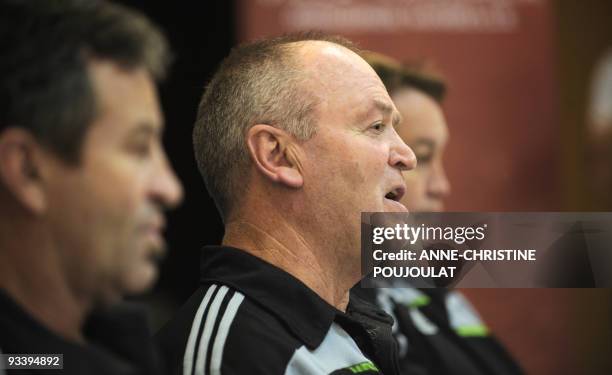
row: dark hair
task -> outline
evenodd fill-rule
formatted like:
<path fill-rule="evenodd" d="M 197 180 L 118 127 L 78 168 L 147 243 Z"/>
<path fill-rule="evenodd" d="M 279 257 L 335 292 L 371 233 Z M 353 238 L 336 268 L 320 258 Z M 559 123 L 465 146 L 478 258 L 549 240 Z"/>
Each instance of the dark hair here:
<path fill-rule="evenodd" d="M 295 56 L 295 43 L 311 41 L 322 41 L 337 44 L 359 54 L 358 48 L 345 38 L 318 32 L 305 32 L 285 35 L 280 37 L 264 39 L 236 47 L 222 63 L 206 88 L 200 103 L 193 134 L 195 156 L 208 190 L 215 202 L 224 220 L 239 199 L 240 184 L 248 170 L 249 160 L 244 137 L 247 130 L 256 123 L 265 123 L 285 130 L 300 140 L 307 140 L 316 133 L 316 125 L 312 113 L 318 102 L 317 97 L 304 88 L 303 82 L 307 78 L 300 69 L 300 61 Z"/>
<path fill-rule="evenodd" d="M 146 68 L 155 79 L 162 79 L 170 59 L 165 37 L 144 16 L 127 8 L 104 1 L 87 0 L 0 0 L 0 132 L 11 125 L 28 129 L 43 144 L 67 162 L 77 163 L 79 159 L 81 144 L 89 125 L 96 116 L 96 103 L 95 94 L 88 73 L 88 62 L 92 59 L 109 60 L 126 69 Z"/>
<path fill-rule="evenodd" d="M 426 94 L 439 103 L 443 102 L 446 92 L 446 84 L 442 78 L 415 64 L 403 64 L 387 56 L 373 52 L 364 52 L 363 57 L 369 63 L 379 76 L 386 87 L 390 95 L 399 89 L 404 88 L 413 88 Z"/>

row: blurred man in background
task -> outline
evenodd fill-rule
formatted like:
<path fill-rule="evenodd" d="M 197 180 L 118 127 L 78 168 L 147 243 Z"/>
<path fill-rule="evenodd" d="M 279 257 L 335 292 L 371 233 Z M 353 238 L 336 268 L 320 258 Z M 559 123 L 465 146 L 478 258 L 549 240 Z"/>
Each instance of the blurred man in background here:
<path fill-rule="evenodd" d="M 163 254 L 164 209 L 174 206 L 181 200 L 182 190 L 167 160 L 161 144 L 163 121 L 154 81 L 163 77 L 168 61 L 166 41 L 160 32 L 142 15 L 103 1 L 4 1 L 0 3 L 0 263 L 0 350 L 4 353 L 37 354 L 48 353 L 63 354 L 64 374 L 156 374 L 159 368 L 142 314 L 133 307 L 116 307 L 123 296 L 142 292 L 150 287 L 156 278 L 158 260 Z"/>
<path fill-rule="evenodd" d="M 224 220 L 225 234 L 222 246 L 203 249 L 201 286 L 171 322 L 160 331 L 159 338 L 172 364 L 171 373 L 262 374 L 397 373 L 394 342 L 391 335 L 390 317 L 374 306 L 349 297 L 349 290 L 360 278 L 360 212 L 406 212 L 399 202 L 405 190 L 402 172 L 415 167 L 415 155 L 401 140 L 393 127 L 399 122 L 399 115 L 380 79 L 350 42 L 334 36 L 306 33 L 259 41 L 238 47 L 226 58 L 205 91 L 200 106 L 194 132 L 195 155 L 207 187 Z"/>
<path fill-rule="evenodd" d="M 372 65 L 383 81 L 402 117 L 402 122 L 397 128 L 398 133 L 403 140 L 414 151 L 418 161 L 417 167 L 413 170 L 404 174 L 407 190 L 401 201 L 410 212 L 439 212 L 444 210 L 444 201 L 450 193 L 451 187 L 444 170 L 443 159 L 445 149 L 449 139 L 449 133 L 445 117 L 442 110 L 441 104 L 446 92 L 446 87 L 443 81 L 434 75 L 422 72 L 417 68 L 406 67 L 386 56 L 369 51 L 365 59 Z"/>
<path fill-rule="evenodd" d="M 588 107 L 586 136 L 587 142 L 586 152 L 587 160 L 587 167 L 589 179 L 587 183 L 592 201 L 593 210 L 612 210 L 612 196 L 610 192 L 612 188 L 612 49 L 608 49 L 598 61 L 594 70 L 591 82 L 591 90 Z"/>
<path fill-rule="evenodd" d="M 379 305 L 396 320 L 392 330 L 398 343 L 402 374 L 520 374 L 521 370 L 504 349 L 492 336 L 476 311 L 461 293 L 441 288 L 417 289 L 404 280 L 396 280 L 391 288 L 363 289 L 358 285 L 352 291 Z M 421 68 L 412 68 L 384 55 L 371 52 L 364 56 L 383 81 L 403 120 L 397 127 L 398 134 L 415 153 L 418 163 L 416 169 L 404 173 L 407 191 L 401 201 L 411 212 L 439 212 L 444 210 L 444 199 L 450 194 L 450 185 L 444 169 L 443 158 L 449 135 L 447 124 L 441 107 L 446 91 L 446 86 L 443 80 Z"/>

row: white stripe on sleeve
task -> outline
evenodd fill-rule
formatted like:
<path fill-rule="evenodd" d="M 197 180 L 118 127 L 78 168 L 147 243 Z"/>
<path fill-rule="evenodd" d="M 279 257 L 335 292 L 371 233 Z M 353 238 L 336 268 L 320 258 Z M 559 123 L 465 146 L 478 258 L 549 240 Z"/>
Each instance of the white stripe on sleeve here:
<path fill-rule="evenodd" d="M 222 319 L 216 336 L 212 352 L 210 369 L 212 375 L 220 375 L 221 364 L 222 360 L 224 346 L 229 332 L 230 327 L 238 310 L 239 307 L 244 299 L 243 295 L 237 292 L 235 293 L 229 302 Z"/>
<path fill-rule="evenodd" d="M 228 291 L 228 286 L 221 286 L 212 303 L 206 317 L 204 328 L 200 341 L 195 366 L 195 375 L 204 375 L 207 352 L 212 333 L 222 301 Z"/>
<path fill-rule="evenodd" d="M 193 367 L 193 358 L 195 351 L 195 346 L 197 338 L 201 323 L 203 313 L 205 309 L 208 304 L 212 294 L 217 287 L 218 286 L 214 284 L 209 287 L 196 313 L 192 326 L 185 351 L 183 363 L 183 375 L 191 375 Z"/>

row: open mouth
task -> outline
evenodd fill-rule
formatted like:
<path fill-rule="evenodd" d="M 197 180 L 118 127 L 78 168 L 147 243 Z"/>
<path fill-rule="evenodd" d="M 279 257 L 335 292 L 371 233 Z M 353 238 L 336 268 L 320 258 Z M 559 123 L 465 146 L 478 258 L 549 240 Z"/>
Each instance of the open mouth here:
<path fill-rule="evenodd" d="M 388 191 L 385 195 L 386 208 L 385 209 L 386 212 L 408 212 L 407 208 L 400 202 L 406 192 L 405 184 L 398 184 L 393 188 Z"/>
<path fill-rule="evenodd" d="M 403 186 L 399 186 L 389 191 L 385 196 L 385 198 L 391 200 L 398 202 L 399 202 L 404 195 L 405 193 L 405 189 Z"/>

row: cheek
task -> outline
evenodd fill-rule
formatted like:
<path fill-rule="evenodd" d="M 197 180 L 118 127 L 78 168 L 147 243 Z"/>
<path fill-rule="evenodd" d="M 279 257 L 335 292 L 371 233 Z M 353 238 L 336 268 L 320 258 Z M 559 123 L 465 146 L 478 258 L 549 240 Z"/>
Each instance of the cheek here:
<path fill-rule="evenodd" d="M 345 135 L 344 137 L 334 137 L 322 138 L 315 147 L 306 152 L 315 157 L 308 160 L 308 164 L 306 170 L 311 172 L 306 177 L 322 183 L 321 185 L 327 185 L 329 190 L 342 185 L 351 184 L 362 184 L 365 180 L 365 176 L 361 172 L 362 166 L 358 155 L 354 155 L 355 151 L 355 147 L 348 142 Z"/>
<path fill-rule="evenodd" d="M 362 187 L 367 180 L 366 172 L 364 174 L 364 163 L 354 160 L 349 160 L 339 165 L 337 165 L 332 172 L 331 176 L 341 176 L 342 181 L 358 189 L 360 185 Z"/>
<path fill-rule="evenodd" d="M 130 293 L 139 292 L 146 288 L 156 276 L 156 266 L 154 262 L 148 259 L 149 253 L 148 249 L 141 243 L 135 242 L 121 250 L 120 254 L 117 254 L 115 268 L 117 273 L 116 278 L 120 288 Z"/>
<path fill-rule="evenodd" d="M 95 194 L 100 203 L 99 210 L 108 212 L 108 215 L 112 215 L 117 222 L 125 222 L 139 210 L 145 201 L 145 194 L 146 168 L 138 168 L 136 163 L 118 160 L 113 163 L 107 163 L 90 175 L 90 188 Z"/>
<path fill-rule="evenodd" d="M 317 155 L 306 168 L 311 172 L 306 178 L 316 182 L 320 189 L 318 196 L 326 200 L 332 200 L 334 206 L 352 207 L 353 210 L 363 210 L 376 211 L 378 207 L 370 207 L 375 201 L 376 205 L 381 202 L 380 196 L 385 174 L 389 172 L 388 161 L 388 149 L 384 143 L 377 143 L 368 137 L 351 133 L 343 135 L 322 139 L 314 148 L 307 150 L 310 155 Z M 362 207 L 365 203 L 369 207 Z"/>
<path fill-rule="evenodd" d="M 134 239 L 137 233 L 140 218 L 144 203 L 141 187 L 141 172 L 113 166 L 97 170 L 88 181 L 90 194 L 88 198 L 90 202 L 88 215 L 93 218 L 95 234 L 90 233 L 101 258 L 106 258 L 107 267 L 117 267 L 117 262 L 123 263 L 131 256 L 125 253 L 135 246 Z"/>
<path fill-rule="evenodd" d="M 375 152 L 365 152 L 353 155 L 353 157 L 349 157 L 339 164 L 331 172 L 328 179 L 339 181 L 341 191 L 338 192 L 339 195 L 345 197 L 346 205 L 353 210 L 362 211 L 378 211 L 382 209 L 379 205 L 382 203 L 383 189 L 384 181 L 393 181 L 397 177 L 385 176 L 392 171 L 386 167 L 386 157 L 382 163 L 383 158 L 377 158 Z"/>
<path fill-rule="evenodd" d="M 413 211 L 418 209 L 425 200 L 425 179 L 421 172 L 417 170 L 414 171 L 404 172 L 404 180 L 406 184 L 406 193 L 401 201 L 408 209 Z"/>

